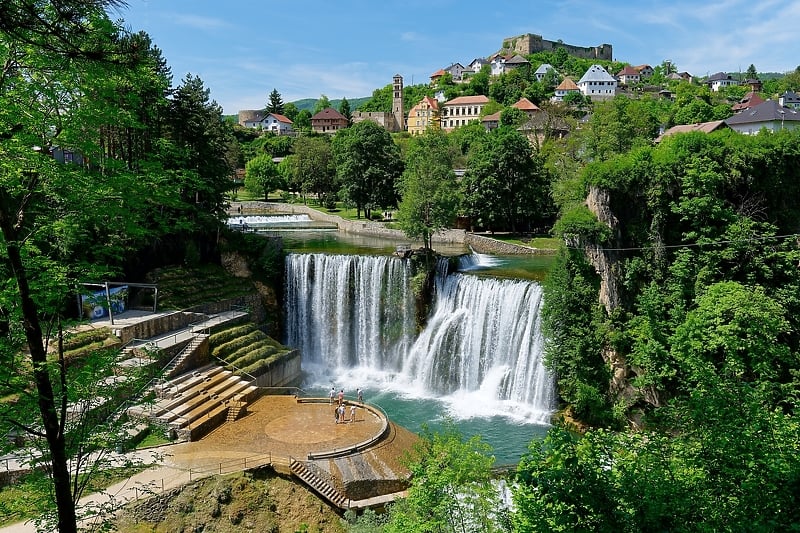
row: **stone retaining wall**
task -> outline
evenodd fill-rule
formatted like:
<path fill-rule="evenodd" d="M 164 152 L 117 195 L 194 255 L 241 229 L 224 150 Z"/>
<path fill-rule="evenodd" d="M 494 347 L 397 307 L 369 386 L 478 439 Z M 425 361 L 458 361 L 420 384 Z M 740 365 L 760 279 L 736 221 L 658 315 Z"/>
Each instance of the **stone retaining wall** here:
<path fill-rule="evenodd" d="M 163 334 L 182 329 L 192 323 L 202 320 L 204 315 L 188 312 L 177 312 L 155 317 L 138 323 L 116 327 L 112 326 L 124 345 L 134 339 L 146 339 L 159 336 Z"/>
<path fill-rule="evenodd" d="M 345 220 L 338 216 L 323 213 L 308 206 L 302 205 L 256 201 L 249 201 L 236 204 L 242 208 L 241 215 L 269 212 L 274 212 L 294 214 L 307 214 L 311 220 L 324 222 L 336 225 L 342 231 L 359 234 L 363 234 L 394 239 L 406 239 L 404 233 L 399 230 L 387 228 L 384 223 L 366 220 L 361 221 Z M 440 242 L 468 245 L 478 253 L 488 253 L 504 255 L 519 254 L 548 254 L 553 252 L 504 242 L 488 237 L 478 235 L 459 229 L 449 229 L 434 234 L 434 240 Z M 237 214 L 239 210 L 231 208 L 230 213 Z"/>

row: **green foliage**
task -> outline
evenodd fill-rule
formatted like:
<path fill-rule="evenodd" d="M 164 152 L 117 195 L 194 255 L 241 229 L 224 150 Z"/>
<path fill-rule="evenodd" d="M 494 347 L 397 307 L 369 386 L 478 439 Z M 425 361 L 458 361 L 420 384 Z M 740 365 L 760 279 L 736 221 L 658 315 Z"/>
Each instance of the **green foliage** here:
<path fill-rule="evenodd" d="M 503 508 L 500 502 L 499 493 L 491 481 L 491 470 L 494 460 L 489 447 L 477 436 L 467 439 L 459 433 L 452 422 L 447 422 L 440 432 L 433 432 L 425 428 L 409 460 L 412 478 L 407 498 L 398 501 L 389 508 L 390 519 L 383 529 L 385 533 L 442 531 L 467 533 L 473 531 L 493 532 L 504 531 Z"/>
<path fill-rule="evenodd" d="M 294 146 L 294 174 L 295 180 L 288 183 L 290 190 L 299 191 L 304 195 L 309 194 L 315 194 L 319 200 L 337 190 L 335 178 L 336 174 L 336 169 L 331 148 L 331 142 L 328 136 L 320 137 L 303 136 L 297 139 Z"/>
<path fill-rule="evenodd" d="M 430 130 L 411 140 L 406 155 L 406 167 L 398 186 L 402 200 L 399 205 L 398 220 L 399 226 L 409 238 L 416 239 L 422 238 L 425 248 L 431 248 L 431 238 L 438 231 L 451 227 L 455 218 L 458 199 L 454 192 L 457 188 L 455 175 L 452 169 L 453 155 L 445 134 L 440 131 Z"/>
<path fill-rule="evenodd" d="M 250 192 L 263 194 L 264 200 L 268 202 L 269 194 L 274 191 L 286 187 L 283 176 L 278 170 L 277 166 L 273 161 L 271 156 L 266 153 L 248 161 L 245 167 L 245 186 Z"/>
<path fill-rule="evenodd" d="M 473 226 L 494 230 L 528 231 L 548 222 L 553 210 L 549 197 L 549 176 L 540 157 L 534 153 L 526 137 L 511 127 L 501 127 L 482 137 L 471 147 L 467 171 L 461 183 L 463 198 L 462 210 L 471 218 Z"/>
<path fill-rule="evenodd" d="M 336 167 L 336 173 L 340 186 L 340 197 L 346 201 L 354 204 L 359 211 L 363 210 L 368 218 L 371 210 L 396 205 L 397 198 L 396 183 L 403 170 L 399 149 L 388 132 L 373 121 L 362 121 L 349 128 L 339 131 L 333 138 L 331 148 Z"/>
<path fill-rule="evenodd" d="M 274 87 L 269 95 L 268 100 L 265 111 L 266 113 L 283 114 L 284 112 L 284 104 L 281 95 Z"/>

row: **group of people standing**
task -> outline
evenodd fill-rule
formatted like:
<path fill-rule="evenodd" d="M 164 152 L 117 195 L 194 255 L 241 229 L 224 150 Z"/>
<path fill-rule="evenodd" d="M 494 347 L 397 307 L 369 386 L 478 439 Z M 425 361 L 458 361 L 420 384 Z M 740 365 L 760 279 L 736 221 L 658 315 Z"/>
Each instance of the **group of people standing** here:
<path fill-rule="evenodd" d="M 340 389 L 337 394 L 335 387 L 332 387 L 329 394 L 330 405 L 333 405 L 336 399 L 336 407 L 334 413 L 336 423 L 346 423 L 345 414 L 345 398 L 344 389 Z M 349 420 L 351 422 L 355 422 L 357 406 L 353 403 L 350 403 Z M 357 392 L 358 403 L 363 403 L 363 390 L 359 388 Z"/>

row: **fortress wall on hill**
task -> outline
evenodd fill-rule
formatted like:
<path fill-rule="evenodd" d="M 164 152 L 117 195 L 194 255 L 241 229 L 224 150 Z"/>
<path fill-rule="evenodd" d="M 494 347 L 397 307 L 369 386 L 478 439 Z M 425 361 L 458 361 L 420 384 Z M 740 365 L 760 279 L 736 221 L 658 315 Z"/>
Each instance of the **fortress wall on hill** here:
<path fill-rule="evenodd" d="M 532 34 L 528 33 L 523 35 L 507 38 L 503 40 L 503 49 L 509 50 L 521 55 L 527 55 L 543 51 L 554 51 L 558 48 L 565 48 L 570 55 L 585 59 L 592 59 L 613 60 L 613 52 L 611 44 L 603 44 L 593 47 L 585 47 L 572 45 L 557 41 L 544 40 L 541 35 Z"/>

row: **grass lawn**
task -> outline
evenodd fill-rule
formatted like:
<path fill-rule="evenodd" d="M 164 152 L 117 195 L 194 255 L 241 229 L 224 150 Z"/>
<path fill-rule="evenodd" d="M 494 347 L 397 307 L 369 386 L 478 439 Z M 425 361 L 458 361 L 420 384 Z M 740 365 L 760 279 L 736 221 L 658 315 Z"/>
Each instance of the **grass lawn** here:
<path fill-rule="evenodd" d="M 529 238 L 514 234 L 497 234 L 489 236 L 490 237 L 508 243 L 531 247 L 540 249 L 557 250 L 561 243 L 560 239 L 548 237 L 537 237 Z"/>

